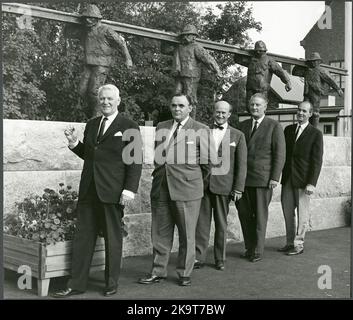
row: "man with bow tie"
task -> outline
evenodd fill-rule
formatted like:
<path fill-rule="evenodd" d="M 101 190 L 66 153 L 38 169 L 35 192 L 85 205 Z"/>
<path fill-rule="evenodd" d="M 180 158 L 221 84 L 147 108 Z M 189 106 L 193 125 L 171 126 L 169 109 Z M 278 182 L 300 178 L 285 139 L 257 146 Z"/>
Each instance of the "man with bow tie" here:
<path fill-rule="evenodd" d="M 121 116 L 117 110 L 120 103 L 119 89 L 115 85 L 108 84 L 99 88 L 98 93 L 99 103 L 103 116 L 94 118 L 88 121 L 85 128 L 83 142 L 79 141 L 74 127 L 70 127 L 64 131 L 69 144 L 69 148 L 84 161 L 79 190 L 78 217 L 76 232 L 73 242 L 72 268 L 71 277 L 66 289 L 55 293 L 53 297 L 60 298 L 81 294 L 86 290 L 91 262 L 98 234 L 102 232 L 105 240 L 105 283 L 104 296 L 111 296 L 117 292 L 118 282 L 120 271 L 122 252 L 122 222 L 124 206 L 128 205 L 133 200 L 138 188 L 142 167 L 142 155 L 136 151 L 142 150 L 142 142 L 138 125 L 134 122 Z M 133 159 L 123 153 L 123 149 L 133 140 Z"/>
<path fill-rule="evenodd" d="M 248 259 L 252 262 L 260 261 L 263 257 L 268 216 L 268 208 L 272 198 L 273 190 L 278 184 L 285 160 L 285 141 L 282 126 L 276 121 L 264 115 L 267 108 L 267 98 L 261 93 L 256 93 L 250 99 L 249 107 L 251 118 L 240 123 L 239 128 L 244 134 L 246 139 L 248 151 L 247 164 L 247 175 L 245 185 L 245 190 L 242 197 L 237 204 L 244 240 L 246 250 L 243 257 Z"/>
<path fill-rule="evenodd" d="M 231 200 L 238 201 L 242 196 L 244 189 L 247 166 L 247 148 L 244 134 L 240 131 L 230 126 L 227 121 L 231 115 L 231 105 L 225 101 L 217 101 L 214 106 L 212 132 L 213 139 L 215 144 L 215 150 L 221 162 L 217 166 L 220 170 L 224 166 L 224 172 L 214 170 L 209 177 L 208 181 L 208 185 L 202 200 L 196 232 L 196 260 L 194 265 L 194 269 L 198 269 L 204 266 L 209 241 L 212 212 L 215 225 L 214 246 L 214 257 L 216 269 L 223 271 L 225 267 L 226 253 L 227 221 L 227 216 L 229 212 L 229 205 Z M 216 169 L 216 164 L 212 167 Z"/>
<path fill-rule="evenodd" d="M 286 245 L 278 250 L 290 256 L 300 254 L 304 252 L 304 238 L 309 226 L 309 211 L 310 197 L 313 193 L 319 177 L 322 165 L 323 149 L 323 136 L 320 130 L 311 125 L 308 120 L 312 116 L 313 110 L 312 104 L 308 101 L 304 101 L 299 104 L 297 112 L 297 123 L 286 127 L 284 131 L 286 143 L 286 160 L 282 175 L 282 185 L 281 202 L 285 220 L 286 230 Z"/>

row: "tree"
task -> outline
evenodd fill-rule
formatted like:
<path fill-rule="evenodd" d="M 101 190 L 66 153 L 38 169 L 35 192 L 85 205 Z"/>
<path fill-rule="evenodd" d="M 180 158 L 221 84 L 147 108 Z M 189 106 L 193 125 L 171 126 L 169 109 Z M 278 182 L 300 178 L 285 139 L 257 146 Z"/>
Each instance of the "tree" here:
<path fill-rule="evenodd" d="M 9 18 L 8 25 L 12 27 L 4 31 L 4 72 L 4 108 L 5 117 L 16 118 L 44 119 L 62 121 L 86 121 L 83 102 L 78 98 L 77 89 L 83 64 L 83 53 L 79 41 L 65 39 L 63 33 L 63 23 L 41 19 L 33 19 L 34 31 L 31 36 L 25 32 L 22 38 L 17 35 L 14 21 Z M 230 2 L 224 5 L 217 5 L 220 15 L 207 8 L 205 13 L 200 13 L 199 8 L 188 2 L 119 2 L 119 6 L 112 2 L 101 2 L 97 4 L 105 19 L 157 29 L 179 33 L 187 23 L 193 23 L 200 31 L 200 36 L 210 40 L 238 45 L 246 45 L 250 40 L 245 31 L 251 28 L 261 29 L 261 25 L 252 18 L 252 12 L 245 2 Z M 120 88 L 122 99 L 120 110 L 143 125 L 144 120 L 151 119 L 157 112 L 160 121 L 171 116 L 168 110 L 169 101 L 174 89 L 174 81 L 170 73 L 172 57 L 161 53 L 161 41 L 124 34 L 134 65 L 133 70 L 127 70 L 123 65 L 121 56 L 118 54 L 107 81 L 115 84 Z M 215 91 L 231 78 L 238 74 L 237 68 L 230 72 L 228 66 L 234 64 L 231 56 L 223 53 L 211 52 L 220 66 L 226 78 L 222 83 L 215 82 L 215 78 L 208 71 L 204 71 L 199 87 L 199 102 L 197 119 L 207 123 L 210 119 L 211 111 Z M 79 12 L 81 4 L 69 2 L 35 4 L 35 5 L 68 12 Z M 21 74 L 22 83 L 15 77 L 17 72 Z M 16 103 L 11 100 L 17 97 Z M 16 50 L 16 54 L 10 53 Z M 24 69 L 22 64 L 25 60 Z"/>

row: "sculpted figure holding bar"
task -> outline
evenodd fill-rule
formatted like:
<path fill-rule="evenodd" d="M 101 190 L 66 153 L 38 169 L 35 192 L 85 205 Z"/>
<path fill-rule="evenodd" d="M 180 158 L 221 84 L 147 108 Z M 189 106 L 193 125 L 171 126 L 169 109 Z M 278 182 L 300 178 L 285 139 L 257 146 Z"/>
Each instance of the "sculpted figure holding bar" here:
<path fill-rule="evenodd" d="M 100 115 L 100 109 L 97 108 L 98 104 L 97 96 L 99 87 L 104 84 L 108 75 L 110 68 L 113 63 L 114 54 L 114 50 L 120 49 L 124 55 L 126 60 L 126 66 L 132 67 L 132 60 L 124 40 L 113 29 L 106 25 L 101 24 L 102 16 L 97 6 L 89 3 L 82 13 L 83 25 L 80 27 L 68 25 L 65 29 L 65 35 L 72 38 L 79 38 L 83 45 L 85 57 L 85 65 L 79 87 L 79 94 L 87 103 L 89 110 L 87 116 L 90 117 Z"/>

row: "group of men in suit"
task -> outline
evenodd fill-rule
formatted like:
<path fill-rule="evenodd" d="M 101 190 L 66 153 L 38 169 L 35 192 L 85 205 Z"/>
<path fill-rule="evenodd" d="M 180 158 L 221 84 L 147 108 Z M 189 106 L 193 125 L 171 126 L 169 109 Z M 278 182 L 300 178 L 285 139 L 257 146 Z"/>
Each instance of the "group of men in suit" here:
<path fill-rule="evenodd" d="M 282 203 L 287 234 L 287 244 L 278 250 L 292 256 L 302 253 L 305 233 L 308 227 L 309 197 L 314 191 L 322 165 L 323 141 L 321 132 L 309 124 L 308 120 L 312 113 L 312 105 L 308 102 L 299 103 L 297 114 L 298 123 L 287 127 L 284 132 L 278 122 L 266 116 L 267 99 L 262 93 L 251 96 L 249 107 L 251 118 L 241 123 L 239 130 L 229 126 L 227 121 L 231 114 L 231 107 L 225 100 L 215 103 L 211 129 L 190 117 L 193 102 L 187 95 L 179 94 L 172 97 L 170 108 L 173 119 L 158 124 L 156 129 L 155 146 L 155 165 L 151 189 L 153 262 L 151 272 L 138 281 L 142 284 L 155 284 L 167 278 L 167 267 L 172 246 L 175 226 L 177 226 L 179 237 L 179 250 L 176 269 L 179 286 L 191 286 L 191 272 L 204 266 L 209 239 L 212 214 L 215 222 L 214 253 L 215 267 L 219 270 L 225 270 L 227 219 L 230 201 L 234 201 L 239 213 L 246 251 L 243 256 L 255 263 L 263 258 L 269 206 L 273 190 L 278 184 L 282 173 Z M 71 150 L 85 161 L 80 186 L 78 211 L 79 217 L 73 252 L 72 275 L 67 288 L 54 294 L 55 297 L 65 297 L 83 293 L 86 288 L 90 264 L 97 235 L 102 232 L 105 238 L 106 262 L 104 296 L 111 296 L 117 292 L 122 247 L 121 222 L 124 207 L 132 201 L 137 190 L 141 172 L 141 161 L 125 164 L 122 156 L 123 148 L 132 141 L 121 140 L 125 130 L 132 129 L 139 130 L 137 124 L 120 116 L 117 108 L 120 102 L 119 91 L 115 86 L 105 85 L 100 88 L 98 94 L 103 116 L 92 119 L 86 125 L 83 142 L 79 142 L 73 128 L 68 128 L 65 132 Z M 140 135 L 135 135 L 134 140 L 140 144 Z"/>

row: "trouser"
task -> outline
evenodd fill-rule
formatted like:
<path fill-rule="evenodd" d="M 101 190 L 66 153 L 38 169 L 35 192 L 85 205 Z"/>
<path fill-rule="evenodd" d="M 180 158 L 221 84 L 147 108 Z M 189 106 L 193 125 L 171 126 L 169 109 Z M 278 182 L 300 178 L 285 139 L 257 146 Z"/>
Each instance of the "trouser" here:
<path fill-rule="evenodd" d="M 105 284 L 107 288 L 116 287 L 119 279 L 122 253 L 122 225 L 121 221 L 123 214 L 123 208 L 120 204 L 104 203 L 99 200 L 94 183 L 92 180 L 87 197 L 78 203 L 78 218 L 76 231 L 73 243 L 72 268 L 72 272 L 68 287 L 81 291 L 86 291 L 90 268 L 98 233 L 102 230 L 105 242 Z"/>
<path fill-rule="evenodd" d="M 229 212 L 229 208 L 230 196 L 215 194 L 208 190 L 205 193 L 201 203 L 200 214 L 198 220 L 196 231 L 196 259 L 199 261 L 204 262 L 206 258 L 206 254 L 209 241 L 211 223 L 212 211 L 215 225 L 214 244 L 214 258 L 215 262 L 224 262 L 226 258 L 227 221 L 227 216 Z"/>
<path fill-rule="evenodd" d="M 174 230 L 176 224 L 179 236 L 179 251 L 177 261 L 177 266 L 176 271 L 179 277 L 189 277 L 192 272 L 195 259 L 195 233 L 196 225 L 199 214 L 201 199 L 190 201 L 171 201 L 165 176 L 158 199 L 151 199 L 152 213 L 152 227 L 153 263 L 151 274 L 163 277 L 167 277 L 167 267 L 173 242 Z"/>
<path fill-rule="evenodd" d="M 282 185 L 281 202 L 285 221 L 286 229 L 286 237 L 287 245 L 293 245 L 299 249 L 303 249 L 304 243 L 305 234 L 309 227 L 309 211 L 310 197 L 305 193 L 305 189 L 302 189 L 293 187 L 291 177 Z"/>
<path fill-rule="evenodd" d="M 236 203 L 244 239 L 244 242 L 246 250 L 253 254 L 263 255 L 264 249 L 268 216 L 268 207 L 272 198 L 272 189 L 264 187 L 245 187 L 245 190 L 241 199 Z"/>
<path fill-rule="evenodd" d="M 104 85 L 110 68 L 107 66 L 89 65 L 85 65 L 81 78 L 79 86 L 79 93 L 82 98 L 87 102 L 88 108 L 88 112 L 87 116 L 90 118 L 101 114 L 101 112 L 98 101 L 98 90 L 100 86 Z"/>

